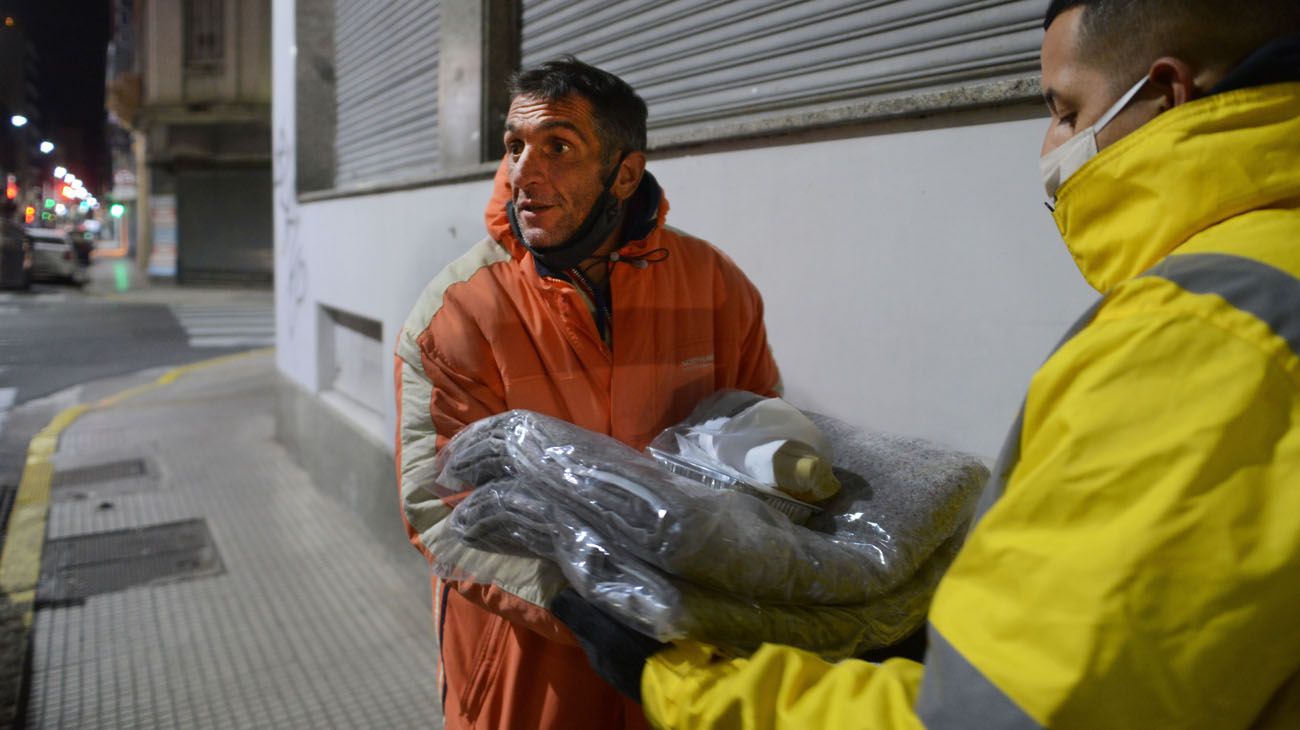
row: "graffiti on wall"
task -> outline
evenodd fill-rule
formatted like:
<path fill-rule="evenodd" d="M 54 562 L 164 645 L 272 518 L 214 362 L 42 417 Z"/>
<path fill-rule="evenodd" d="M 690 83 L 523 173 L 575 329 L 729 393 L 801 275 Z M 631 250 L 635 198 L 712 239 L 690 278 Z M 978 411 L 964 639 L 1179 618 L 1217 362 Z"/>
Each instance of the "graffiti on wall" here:
<path fill-rule="evenodd" d="M 280 214 L 280 259 L 277 273 L 285 278 L 285 285 L 282 290 L 286 306 L 281 310 L 286 318 L 290 338 L 295 336 L 306 298 L 308 281 L 308 268 L 303 245 L 299 235 L 300 220 L 294 182 L 294 155 L 293 141 L 285 128 L 281 127 L 277 132 L 275 149 L 274 180 L 275 203 Z"/>

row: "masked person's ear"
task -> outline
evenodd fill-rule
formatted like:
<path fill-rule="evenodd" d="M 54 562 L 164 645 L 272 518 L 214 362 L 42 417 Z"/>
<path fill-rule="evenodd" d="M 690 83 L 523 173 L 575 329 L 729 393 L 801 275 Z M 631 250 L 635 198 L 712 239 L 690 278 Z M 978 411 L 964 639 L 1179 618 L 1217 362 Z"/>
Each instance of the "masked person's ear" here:
<path fill-rule="evenodd" d="M 1159 93 L 1161 97 L 1159 113 L 1200 98 L 1205 94 L 1205 80 L 1198 77 L 1197 71 L 1188 63 L 1175 57 L 1165 56 L 1154 61 L 1149 68 L 1147 75 L 1149 87 Z"/>

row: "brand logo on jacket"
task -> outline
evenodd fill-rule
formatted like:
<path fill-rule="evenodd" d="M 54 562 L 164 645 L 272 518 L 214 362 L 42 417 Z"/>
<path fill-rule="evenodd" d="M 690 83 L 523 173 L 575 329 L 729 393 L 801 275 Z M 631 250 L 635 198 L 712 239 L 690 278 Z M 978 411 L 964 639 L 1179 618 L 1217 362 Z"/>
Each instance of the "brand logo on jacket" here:
<path fill-rule="evenodd" d="M 689 358 L 681 361 L 681 367 L 686 370 L 696 369 L 700 368 L 709 367 L 713 365 L 715 358 L 714 354 L 710 354 Z"/>

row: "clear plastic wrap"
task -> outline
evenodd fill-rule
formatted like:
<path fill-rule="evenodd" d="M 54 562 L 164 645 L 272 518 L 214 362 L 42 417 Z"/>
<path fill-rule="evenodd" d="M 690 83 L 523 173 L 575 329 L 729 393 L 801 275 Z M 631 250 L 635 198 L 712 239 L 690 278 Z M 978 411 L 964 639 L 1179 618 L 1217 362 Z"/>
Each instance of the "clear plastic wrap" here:
<path fill-rule="evenodd" d="M 835 659 L 895 642 L 922 624 L 932 590 L 955 553 L 987 472 L 977 461 L 916 442 L 868 434 L 810 414 L 834 444 L 842 490 L 802 527 L 753 495 L 711 487 L 668 471 L 654 460 L 610 438 L 531 411 L 512 411 L 471 424 L 439 453 L 436 482 L 443 496 L 458 504 L 429 544 L 439 576 L 457 580 L 495 583 L 519 593 L 520 575 L 526 576 L 528 594 L 543 601 L 567 582 L 586 598 L 638 630 L 663 641 L 690 637 L 746 654 L 765 641 L 792 644 Z M 701 405 L 705 412 L 726 403 L 721 396 Z"/>
<path fill-rule="evenodd" d="M 793 491 L 808 497 L 819 496 L 788 471 L 778 477 L 778 454 L 791 445 L 808 455 L 826 472 L 821 480 L 834 486 L 821 485 L 828 496 L 840 488 L 828 468 L 831 449 L 829 443 L 808 417 L 780 399 L 762 397 L 742 391 L 726 390 L 714 394 L 698 405 L 687 419 L 661 432 L 647 448 L 647 452 L 669 471 L 718 489 L 742 492 L 758 498 L 784 514 L 797 524 L 802 524 L 819 509 L 812 504 L 795 497 Z M 778 484 L 785 477 L 786 485 Z"/>

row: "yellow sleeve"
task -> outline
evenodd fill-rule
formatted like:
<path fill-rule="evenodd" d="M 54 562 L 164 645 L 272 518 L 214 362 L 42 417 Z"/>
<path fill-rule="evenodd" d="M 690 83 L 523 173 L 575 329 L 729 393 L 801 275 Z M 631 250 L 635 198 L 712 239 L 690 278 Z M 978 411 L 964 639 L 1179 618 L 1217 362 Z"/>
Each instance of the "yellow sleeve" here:
<path fill-rule="evenodd" d="M 1300 377 L 1293 357 L 1267 351 L 1243 316 L 1206 298 L 1203 310 L 1177 313 L 1150 307 L 1102 317 L 1059 351 L 1034 378 L 1026 403 L 1020 459 L 1002 496 L 983 517 L 939 587 L 930 612 L 931 627 L 979 676 L 1041 728 L 1241 728 L 1252 726 L 1279 687 L 1300 669 L 1300 631 L 1295 630 L 1300 588 Z M 923 686 L 920 712 L 927 710 Z"/>
<path fill-rule="evenodd" d="M 652 726 L 659 728 L 686 729 L 804 730 L 819 728 L 850 730 L 857 728 L 922 728 L 912 710 L 921 676 L 921 665 L 905 659 L 893 659 L 879 665 L 854 659 L 831 664 L 808 652 L 786 646 L 764 645 L 751 658 L 724 660 L 716 657 L 711 646 L 685 641 L 650 659 L 642 678 L 643 703 Z"/>

